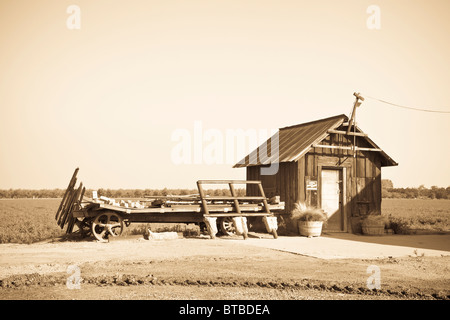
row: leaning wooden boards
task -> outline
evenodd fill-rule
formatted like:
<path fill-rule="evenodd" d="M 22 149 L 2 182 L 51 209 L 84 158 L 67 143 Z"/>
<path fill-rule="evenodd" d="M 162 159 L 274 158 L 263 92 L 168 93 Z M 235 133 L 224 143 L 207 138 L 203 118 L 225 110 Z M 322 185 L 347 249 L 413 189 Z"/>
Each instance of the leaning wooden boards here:
<path fill-rule="evenodd" d="M 75 222 L 76 218 L 73 217 L 72 213 L 75 206 L 80 204 L 83 198 L 85 190 L 81 182 L 79 186 L 76 190 L 75 187 L 77 181 L 76 177 L 80 168 L 76 168 L 64 195 L 56 214 L 55 219 L 62 230 L 67 223 L 67 228 L 66 232 L 71 233 L 73 229 Z"/>

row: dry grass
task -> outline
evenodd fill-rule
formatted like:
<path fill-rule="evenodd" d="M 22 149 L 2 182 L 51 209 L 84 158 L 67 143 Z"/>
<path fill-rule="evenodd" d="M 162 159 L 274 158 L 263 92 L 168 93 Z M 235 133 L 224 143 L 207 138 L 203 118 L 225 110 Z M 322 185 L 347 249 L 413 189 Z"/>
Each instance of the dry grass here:
<path fill-rule="evenodd" d="M 0 201 L 0 243 L 32 243 L 63 235 L 64 231 L 57 226 L 55 219 L 55 215 L 61 200 L 57 199 L 6 199 Z"/>

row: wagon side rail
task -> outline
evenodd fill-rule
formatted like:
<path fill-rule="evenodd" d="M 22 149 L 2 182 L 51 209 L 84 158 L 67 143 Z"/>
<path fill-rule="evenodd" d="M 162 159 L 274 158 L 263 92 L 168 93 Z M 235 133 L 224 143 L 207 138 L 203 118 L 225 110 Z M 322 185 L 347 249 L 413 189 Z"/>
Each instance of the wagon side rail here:
<path fill-rule="evenodd" d="M 241 213 L 240 205 L 242 201 L 262 201 L 264 209 L 267 214 L 271 214 L 270 208 L 262 186 L 261 181 L 243 180 L 197 180 L 197 185 L 204 214 L 209 214 L 208 200 L 211 201 L 216 200 L 233 201 L 235 210 L 237 213 Z M 207 185 L 216 184 L 225 184 L 229 187 L 231 196 L 206 196 L 203 185 Z M 255 184 L 259 186 L 260 196 L 238 196 L 235 187 L 233 187 L 237 184 Z"/>
<path fill-rule="evenodd" d="M 55 218 L 58 226 L 62 229 L 67 225 L 66 232 L 68 234 L 72 233 L 75 224 L 77 219 L 73 215 L 74 210 L 80 207 L 86 189 L 81 182 L 76 189 L 77 175 L 80 168 L 76 168 L 74 172 L 60 204 L 56 213 Z"/>
<path fill-rule="evenodd" d="M 277 225 L 276 218 L 270 210 L 270 208 L 261 181 L 245 180 L 197 180 L 197 185 L 201 201 L 201 205 L 205 220 L 211 237 L 214 238 L 217 232 L 215 220 L 217 217 L 224 216 L 233 216 L 234 223 L 238 232 L 243 234 L 245 240 L 247 238 L 248 230 L 247 230 L 245 214 L 241 211 L 242 202 L 251 201 L 262 201 L 264 213 L 258 214 L 263 216 L 263 220 L 267 230 L 269 233 L 273 234 L 274 238 L 278 238 L 277 231 Z M 230 213 L 211 214 L 211 205 L 207 202 L 215 200 L 232 201 L 234 206 L 234 212 Z M 203 185 L 211 185 L 216 184 L 228 185 L 231 196 L 206 196 Z M 260 196 L 238 196 L 235 187 L 236 184 L 253 184 L 257 185 L 260 193 Z"/>

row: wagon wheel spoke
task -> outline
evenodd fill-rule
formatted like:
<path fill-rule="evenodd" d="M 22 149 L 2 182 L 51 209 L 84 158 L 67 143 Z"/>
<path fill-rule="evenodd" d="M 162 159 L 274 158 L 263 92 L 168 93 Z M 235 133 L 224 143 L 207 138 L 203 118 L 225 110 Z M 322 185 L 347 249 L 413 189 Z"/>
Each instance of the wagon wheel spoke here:
<path fill-rule="evenodd" d="M 120 227 L 121 225 L 121 223 L 119 222 L 115 222 L 117 223 L 109 224 L 106 226 L 109 228 L 113 228 Z"/>
<path fill-rule="evenodd" d="M 100 238 L 105 239 L 106 233 L 106 229 L 103 229 L 100 234 L 99 233 Z"/>
<path fill-rule="evenodd" d="M 111 219 L 107 219 L 109 220 L 105 223 L 97 223 L 98 226 L 106 228 L 112 228 L 117 227 L 121 225 L 120 222 L 114 222 L 108 221 Z"/>
<path fill-rule="evenodd" d="M 123 219 L 119 215 L 115 213 L 108 212 L 106 213 L 100 213 L 94 220 L 92 224 L 92 232 L 95 238 L 100 241 L 103 242 L 107 241 L 109 236 L 115 237 L 121 235 L 123 228 Z"/>
<path fill-rule="evenodd" d="M 121 233 L 121 228 L 118 233 L 117 231 L 116 233 L 116 231 L 119 227 L 120 229 L 120 224 L 115 224 L 117 225 L 110 225 L 108 226 L 108 230 L 109 234 L 115 237 L 120 235 Z"/>
<path fill-rule="evenodd" d="M 225 217 L 220 219 L 220 228 L 223 234 L 228 236 L 235 235 L 236 233 L 235 227 L 233 221 L 231 217 Z"/>

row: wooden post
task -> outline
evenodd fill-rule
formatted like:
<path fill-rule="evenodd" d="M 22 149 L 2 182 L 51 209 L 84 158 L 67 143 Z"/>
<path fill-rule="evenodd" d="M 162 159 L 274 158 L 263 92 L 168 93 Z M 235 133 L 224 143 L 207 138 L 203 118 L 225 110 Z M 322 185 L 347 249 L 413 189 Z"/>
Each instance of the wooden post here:
<path fill-rule="evenodd" d="M 204 213 L 205 214 L 209 214 L 209 212 L 206 199 L 205 200 L 205 195 L 204 191 L 202 187 L 202 183 L 201 181 L 197 181 L 197 185 L 199 193 L 201 200 Z"/>
<path fill-rule="evenodd" d="M 265 209 L 266 213 L 271 213 L 268 205 L 267 199 L 266 199 L 264 191 L 261 183 L 259 181 L 258 185 L 260 192 L 260 193 L 263 198 L 263 201 L 262 199 Z"/>
<path fill-rule="evenodd" d="M 232 197 L 234 197 L 234 203 L 235 209 L 237 213 L 241 213 L 241 211 L 239 205 L 239 200 L 237 199 L 237 195 L 233 185 L 232 183 L 229 183 L 229 186 Z"/>
<path fill-rule="evenodd" d="M 82 185 L 80 185 L 78 189 L 74 189 L 64 215 L 61 222 L 61 229 L 63 229 L 64 225 L 70 221 L 71 216 L 73 209 L 73 207 L 77 199 L 80 195 L 82 189 Z"/>
<path fill-rule="evenodd" d="M 278 237 L 277 231 L 278 227 L 277 222 L 277 218 L 272 216 L 273 217 L 268 216 L 264 216 L 263 219 L 264 224 L 268 233 L 271 233 L 274 237 L 276 240 Z"/>
<path fill-rule="evenodd" d="M 215 239 L 218 231 L 217 226 L 217 218 L 215 217 L 204 217 L 204 221 L 207 227 L 207 229 L 210 235 L 211 239 Z"/>
<path fill-rule="evenodd" d="M 67 190 L 67 197 L 62 207 L 57 223 L 62 229 L 63 225 L 63 221 L 67 212 L 69 206 L 75 192 L 74 186 L 75 186 L 77 179 L 78 178 L 74 178 L 72 186 Z"/>
<path fill-rule="evenodd" d="M 247 219 L 246 217 L 233 217 L 232 219 L 235 226 L 237 236 L 238 235 L 243 235 L 243 238 L 246 239 L 248 238 L 248 234 Z"/>
<path fill-rule="evenodd" d="M 68 225 L 66 231 L 67 235 L 68 234 L 72 233 L 73 229 L 74 226 L 77 219 L 73 217 L 73 210 L 74 210 L 76 206 L 78 210 L 79 206 L 80 208 L 81 202 L 85 192 L 85 188 L 81 182 L 80 185 L 77 191 L 77 192 L 74 203 L 73 203 L 68 215 Z"/>
<path fill-rule="evenodd" d="M 64 205 L 65 201 L 67 201 L 67 199 L 70 189 L 72 189 L 75 184 L 77 174 L 79 170 L 79 168 L 76 168 L 70 181 L 68 187 L 67 187 L 62 200 L 60 204 L 56 214 L 55 219 L 58 220 L 59 215 Z"/>

